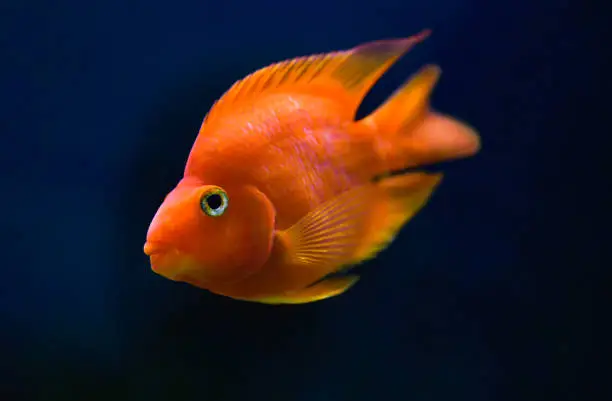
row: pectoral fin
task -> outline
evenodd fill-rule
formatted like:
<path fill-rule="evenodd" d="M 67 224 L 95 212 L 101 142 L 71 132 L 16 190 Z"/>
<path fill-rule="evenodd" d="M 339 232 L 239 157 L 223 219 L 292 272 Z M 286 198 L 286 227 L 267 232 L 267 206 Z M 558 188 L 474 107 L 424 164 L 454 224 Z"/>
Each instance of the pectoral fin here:
<path fill-rule="evenodd" d="M 329 278 L 321 281 L 331 288 L 314 286 L 307 291 L 301 289 L 312 283 L 329 275 L 356 265 L 374 256 L 390 244 L 404 224 L 420 210 L 428 200 L 441 178 L 441 174 L 410 173 L 403 175 L 390 177 L 349 190 L 324 203 L 286 230 L 277 232 L 276 239 L 280 247 L 279 269 L 274 276 L 298 292 L 289 293 L 298 300 L 332 296 L 341 278 Z M 331 295 L 327 295 L 323 288 L 327 288 Z M 317 292 L 313 288 L 321 288 L 321 293 Z"/>
<path fill-rule="evenodd" d="M 324 203 L 309 213 L 291 227 L 277 233 L 278 239 L 284 246 L 284 256 L 286 269 L 304 286 L 339 269 L 345 265 L 351 263 L 362 246 L 363 240 L 371 224 L 372 210 L 377 201 L 376 197 L 380 194 L 376 184 L 372 183 L 351 189 Z"/>

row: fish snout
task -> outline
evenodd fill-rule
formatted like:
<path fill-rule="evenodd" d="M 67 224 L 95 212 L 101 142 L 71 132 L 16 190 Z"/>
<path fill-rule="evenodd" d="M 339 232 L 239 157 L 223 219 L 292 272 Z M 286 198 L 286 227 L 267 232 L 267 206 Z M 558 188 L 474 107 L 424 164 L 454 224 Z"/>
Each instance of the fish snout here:
<path fill-rule="evenodd" d="M 151 256 L 162 252 L 166 249 L 161 243 L 157 242 L 149 241 L 147 240 L 145 243 L 143 248 L 144 252 L 147 256 Z"/>

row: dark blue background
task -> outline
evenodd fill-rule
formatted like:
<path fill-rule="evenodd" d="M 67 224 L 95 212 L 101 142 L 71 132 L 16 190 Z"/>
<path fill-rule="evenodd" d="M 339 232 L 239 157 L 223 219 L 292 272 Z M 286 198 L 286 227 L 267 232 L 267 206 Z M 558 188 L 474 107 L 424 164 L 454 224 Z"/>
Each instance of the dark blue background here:
<path fill-rule="evenodd" d="M 597 351 L 594 342 L 599 269 L 603 266 L 603 240 L 597 218 L 607 199 L 597 193 L 610 182 L 600 177 L 607 153 L 598 141 L 609 133 L 609 126 L 596 122 L 605 112 L 603 70 L 603 15 L 584 5 L 578 8 L 566 1 L 495 2 L 482 0 L 374 1 L 335 0 L 303 2 L 259 1 L 2 1 L 0 5 L 0 130 L 2 279 L 0 286 L 0 400 L 206 400 L 329 401 L 352 400 L 589 400 L 598 383 L 589 366 Z M 393 68 L 366 98 L 360 116 L 370 111 L 419 66 L 437 61 L 445 72 L 432 100 L 435 107 L 472 123 L 482 133 L 483 149 L 477 157 L 445 166 L 448 176 L 428 206 L 406 227 L 392 247 L 361 269 L 364 279 L 345 295 L 320 303 L 291 307 L 276 307 L 232 301 L 152 274 L 142 248 L 148 224 L 160 202 L 180 177 L 189 151 L 207 108 L 235 81 L 255 69 L 285 58 L 351 47 L 370 40 L 411 35 L 428 27 L 434 34 Z"/>

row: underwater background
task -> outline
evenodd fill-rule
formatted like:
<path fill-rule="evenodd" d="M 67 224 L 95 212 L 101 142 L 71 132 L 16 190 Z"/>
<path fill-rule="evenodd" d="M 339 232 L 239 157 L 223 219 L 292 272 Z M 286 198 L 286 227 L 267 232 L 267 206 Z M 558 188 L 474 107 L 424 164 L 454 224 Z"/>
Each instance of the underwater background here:
<path fill-rule="evenodd" d="M 605 13 L 596 11 L 595 4 L 564 1 L 407 0 L 282 2 L 278 1 L 25 1 L 0 1 L 0 173 L 2 188 L 0 220 L 2 259 L 0 291 L 0 401 L 17 400 L 191 401 L 258 400 L 274 401 L 443 400 L 602 400 L 603 369 L 592 368 L 603 350 L 596 346 L 596 322 L 604 319 L 601 309 L 605 242 L 603 213 L 610 201 L 600 189 L 611 186 L 603 174 L 607 152 L 602 139 L 611 132 L 597 120 L 609 113 L 609 83 L 603 79 Z M 433 107 L 470 123 L 481 132 L 483 148 L 475 157 L 441 166 L 448 174 L 428 205 L 404 228 L 394 244 L 374 260 L 358 268 L 363 279 L 347 293 L 325 301 L 295 306 L 271 306 L 235 301 L 154 275 L 142 250 L 148 225 L 164 196 L 179 181 L 189 151 L 208 107 L 236 80 L 269 63 L 297 56 L 349 48 L 366 41 L 412 35 L 428 27 L 434 34 L 410 52 L 386 74 L 364 101 L 359 117 L 371 111 L 423 63 L 436 62 L 444 72 L 432 100 Z"/>

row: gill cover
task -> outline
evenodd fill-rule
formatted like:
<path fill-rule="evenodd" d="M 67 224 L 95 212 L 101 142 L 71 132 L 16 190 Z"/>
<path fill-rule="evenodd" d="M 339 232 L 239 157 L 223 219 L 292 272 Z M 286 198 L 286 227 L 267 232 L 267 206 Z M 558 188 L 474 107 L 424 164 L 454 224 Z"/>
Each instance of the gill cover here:
<path fill-rule="evenodd" d="M 199 215 L 197 229 L 195 235 L 196 240 L 191 242 L 193 258 L 202 266 L 190 275 L 202 285 L 208 282 L 233 282 L 244 278 L 260 269 L 268 259 L 272 245 L 274 229 L 274 210 L 267 197 L 254 186 L 232 186 L 228 187 L 212 186 L 203 186 L 198 188 L 197 201 L 194 205 Z"/>

